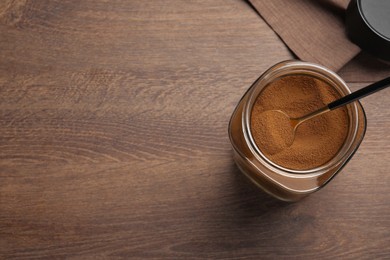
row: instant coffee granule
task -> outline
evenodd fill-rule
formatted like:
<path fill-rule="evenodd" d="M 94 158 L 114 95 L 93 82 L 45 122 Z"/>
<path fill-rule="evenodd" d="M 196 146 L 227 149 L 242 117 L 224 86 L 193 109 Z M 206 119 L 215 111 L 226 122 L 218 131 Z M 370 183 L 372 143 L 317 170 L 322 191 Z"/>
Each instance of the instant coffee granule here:
<path fill-rule="evenodd" d="M 267 113 L 267 111 L 274 110 L 281 110 L 291 117 L 300 117 L 316 110 L 341 97 L 340 95 L 333 87 L 322 81 L 313 77 L 305 75 L 289 75 L 278 79 L 270 83 L 258 96 L 252 110 L 250 125 L 253 138 L 257 146 L 268 159 L 276 164 L 286 168 L 297 170 L 305 170 L 317 167 L 323 165 L 334 157 L 342 147 L 348 133 L 349 123 L 348 113 L 346 108 L 342 107 L 311 119 L 301 124 L 296 130 L 294 141 L 284 139 L 292 137 L 283 131 L 291 131 L 291 129 L 284 129 L 281 120 L 286 120 L 282 114 L 279 119 L 276 113 Z M 291 145 L 286 147 L 284 143 L 290 143 L 292 141 Z"/>

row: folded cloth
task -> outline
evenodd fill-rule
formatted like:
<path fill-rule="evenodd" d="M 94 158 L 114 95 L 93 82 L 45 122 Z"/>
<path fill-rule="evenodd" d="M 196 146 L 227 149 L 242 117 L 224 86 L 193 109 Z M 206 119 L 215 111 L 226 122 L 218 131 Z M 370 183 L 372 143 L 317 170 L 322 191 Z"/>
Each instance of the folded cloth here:
<path fill-rule="evenodd" d="M 285 43 L 301 60 L 313 62 L 323 65 L 333 70 L 337 71 L 347 63 L 360 52 L 360 48 L 351 42 L 347 37 L 344 22 L 344 14 L 350 0 L 248 0 L 263 18 L 279 36 Z"/>

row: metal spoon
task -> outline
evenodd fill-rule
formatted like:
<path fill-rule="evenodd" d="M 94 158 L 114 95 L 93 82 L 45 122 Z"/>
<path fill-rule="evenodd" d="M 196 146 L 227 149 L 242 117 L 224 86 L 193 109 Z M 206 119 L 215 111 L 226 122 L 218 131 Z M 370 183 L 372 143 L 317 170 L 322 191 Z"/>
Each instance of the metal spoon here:
<path fill-rule="evenodd" d="M 336 100 L 321 108 L 308 114 L 298 118 L 294 118 L 290 117 L 284 112 L 280 110 L 270 110 L 266 113 L 274 113 L 274 116 L 280 119 L 279 125 L 283 124 L 284 126 L 288 125 L 291 126 L 292 131 L 291 132 L 292 136 L 285 137 L 286 142 L 285 146 L 290 146 L 294 140 L 296 129 L 304 122 L 318 116 L 338 108 L 346 105 L 352 102 L 374 93 L 387 87 L 390 86 L 390 77 L 387 78 L 367 86 L 357 91 L 347 95 L 341 98 Z M 278 127 L 278 129 L 282 129 L 282 127 Z M 283 117 L 279 116 L 283 114 Z"/>

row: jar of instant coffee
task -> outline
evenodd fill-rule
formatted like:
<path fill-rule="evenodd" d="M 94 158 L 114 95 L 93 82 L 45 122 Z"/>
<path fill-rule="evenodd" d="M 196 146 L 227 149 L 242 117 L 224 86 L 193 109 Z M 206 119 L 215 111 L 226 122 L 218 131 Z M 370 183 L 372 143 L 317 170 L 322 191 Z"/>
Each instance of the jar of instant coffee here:
<path fill-rule="evenodd" d="M 318 109 L 339 98 L 351 92 L 345 83 L 337 74 L 326 68 L 316 64 L 299 61 L 285 61 L 275 65 L 266 71 L 250 88 L 242 98 L 234 111 L 229 124 L 229 135 L 234 151 L 234 160 L 242 172 L 254 183 L 272 196 L 285 201 L 296 201 L 318 190 L 328 183 L 346 164 L 356 151 L 364 137 L 366 126 L 366 117 L 361 104 L 357 101 L 304 122 L 296 130 L 292 140 L 285 142 L 288 135 L 284 136 L 278 125 L 277 118 L 267 115 L 269 111 L 278 110 L 293 118 L 300 117 Z"/>

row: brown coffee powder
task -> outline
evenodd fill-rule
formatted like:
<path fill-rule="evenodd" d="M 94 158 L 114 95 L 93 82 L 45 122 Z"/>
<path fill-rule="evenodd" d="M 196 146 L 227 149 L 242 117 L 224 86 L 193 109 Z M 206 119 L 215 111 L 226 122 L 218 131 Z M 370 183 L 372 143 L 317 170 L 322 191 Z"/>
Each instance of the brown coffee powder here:
<path fill-rule="evenodd" d="M 284 129 L 285 125 L 282 120 L 286 120 L 282 114 L 279 119 L 276 113 L 269 113 L 270 110 L 280 110 L 292 117 L 300 117 L 320 108 L 341 96 L 333 87 L 318 79 L 304 75 L 289 75 L 281 78 L 269 84 L 259 95 L 253 107 L 251 115 L 251 132 L 256 144 L 266 157 L 275 163 L 286 168 L 298 170 L 304 170 L 317 167 L 324 164 L 334 157 L 342 146 L 347 135 L 349 124 L 347 110 L 346 108 L 339 108 L 307 121 L 301 124 L 297 129 L 292 145 L 288 139 L 292 137 L 285 131 L 291 131 L 291 129 Z"/>

